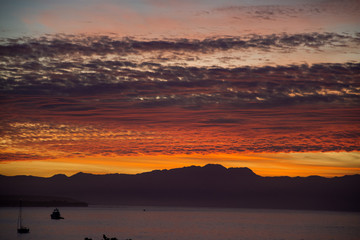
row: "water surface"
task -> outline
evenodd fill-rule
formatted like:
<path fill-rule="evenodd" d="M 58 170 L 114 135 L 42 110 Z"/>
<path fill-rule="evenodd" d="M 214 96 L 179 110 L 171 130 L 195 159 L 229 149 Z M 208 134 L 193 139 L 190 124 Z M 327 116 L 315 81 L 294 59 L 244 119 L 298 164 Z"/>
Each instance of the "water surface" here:
<path fill-rule="evenodd" d="M 61 240 L 82 240 L 87 237 L 97 240 L 102 238 L 102 233 L 110 237 L 116 237 L 120 240 L 128 238 L 135 240 L 266 240 L 360 240 L 360 213 L 342 212 L 310 211 L 275 210 L 249 209 L 225 209 L 191 208 L 145 207 L 119 207 L 91 206 L 87 208 L 80 208 L 64 207 L 59 209 L 65 220 L 50 220 L 51 208 L 23 208 L 24 225 L 30 228 L 30 234 L 17 234 L 16 228 L 18 209 L 14 208 L 0 208 L 0 239 L 5 240 L 21 239 L 26 240 L 40 240 L 44 239 Z"/>

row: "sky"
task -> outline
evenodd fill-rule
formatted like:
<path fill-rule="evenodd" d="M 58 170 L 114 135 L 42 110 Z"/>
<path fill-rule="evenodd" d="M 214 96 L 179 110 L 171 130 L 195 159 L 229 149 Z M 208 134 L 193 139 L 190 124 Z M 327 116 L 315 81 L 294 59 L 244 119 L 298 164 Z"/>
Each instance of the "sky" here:
<path fill-rule="evenodd" d="M 360 173 L 360 2 L 355 0 L 336 1 L 278 0 L 198 0 L 130 0 L 70 0 L 59 1 L 51 0 L 4 0 L 0 4 L 0 175 L 31 175 L 48 177 L 59 173 L 71 175 L 81 171 L 95 174 L 114 173 L 137 173 L 154 170 L 215 163 L 228 167 L 248 167 L 261 176 L 303 176 L 318 175 L 328 177 Z"/>

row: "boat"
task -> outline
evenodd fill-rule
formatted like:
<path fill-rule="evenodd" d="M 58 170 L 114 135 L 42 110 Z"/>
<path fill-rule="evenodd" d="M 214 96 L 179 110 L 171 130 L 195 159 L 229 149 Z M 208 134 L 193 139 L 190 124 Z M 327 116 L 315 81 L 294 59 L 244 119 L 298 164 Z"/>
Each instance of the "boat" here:
<path fill-rule="evenodd" d="M 61 219 L 65 219 L 62 217 L 61 216 L 59 211 L 56 207 L 53 212 L 50 216 L 51 216 L 51 219 L 57 219 L 55 220 Z"/>
<path fill-rule="evenodd" d="M 30 229 L 22 225 L 22 202 L 20 202 L 19 214 L 18 218 L 17 227 L 17 232 L 21 234 L 25 233 L 29 233 L 30 230 L 28 230 Z"/>

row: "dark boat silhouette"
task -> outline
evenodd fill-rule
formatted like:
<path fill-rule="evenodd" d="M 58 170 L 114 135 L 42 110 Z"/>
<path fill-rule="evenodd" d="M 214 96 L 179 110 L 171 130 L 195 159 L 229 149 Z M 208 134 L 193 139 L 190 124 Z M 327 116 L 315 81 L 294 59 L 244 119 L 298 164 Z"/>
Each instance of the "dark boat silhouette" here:
<path fill-rule="evenodd" d="M 115 237 L 113 237 L 111 238 L 107 237 L 104 233 L 103 236 L 102 240 L 119 240 Z M 84 240 L 92 240 L 92 238 L 85 237 Z M 131 239 L 124 239 L 127 240 L 133 240 Z"/>
<path fill-rule="evenodd" d="M 22 202 L 20 201 L 19 215 L 18 217 L 17 228 L 17 232 L 22 234 L 23 233 L 29 233 L 30 230 L 28 230 L 30 229 L 22 225 Z"/>
<path fill-rule="evenodd" d="M 62 217 L 61 216 L 59 211 L 56 207 L 51 215 L 51 219 L 55 219 L 58 220 L 61 219 L 65 219 Z"/>

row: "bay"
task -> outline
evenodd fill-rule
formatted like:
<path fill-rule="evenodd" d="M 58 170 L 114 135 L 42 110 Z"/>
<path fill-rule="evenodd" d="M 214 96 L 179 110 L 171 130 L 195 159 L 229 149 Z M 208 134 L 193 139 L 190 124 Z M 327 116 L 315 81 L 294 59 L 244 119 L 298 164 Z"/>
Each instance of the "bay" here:
<path fill-rule="evenodd" d="M 0 239 L 5 240 L 40 240 L 44 239 L 59 240 L 82 240 L 86 237 L 96 240 L 101 239 L 104 233 L 109 237 L 116 237 L 117 239 L 150 240 L 242 240 L 356 240 L 360 239 L 360 213 L 346 212 L 313 211 L 249 209 L 196 208 L 165 207 L 88 206 L 83 208 L 77 207 L 66 207 L 60 208 L 61 214 L 65 219 L 61 220 L 50 220 L 50 214 L 54 208 L 23 208 L 24 225 L 30 228 L 30 234 L 17 234 L 16 227 L 18 212 L 18 208 L 0 208 Z"/>

